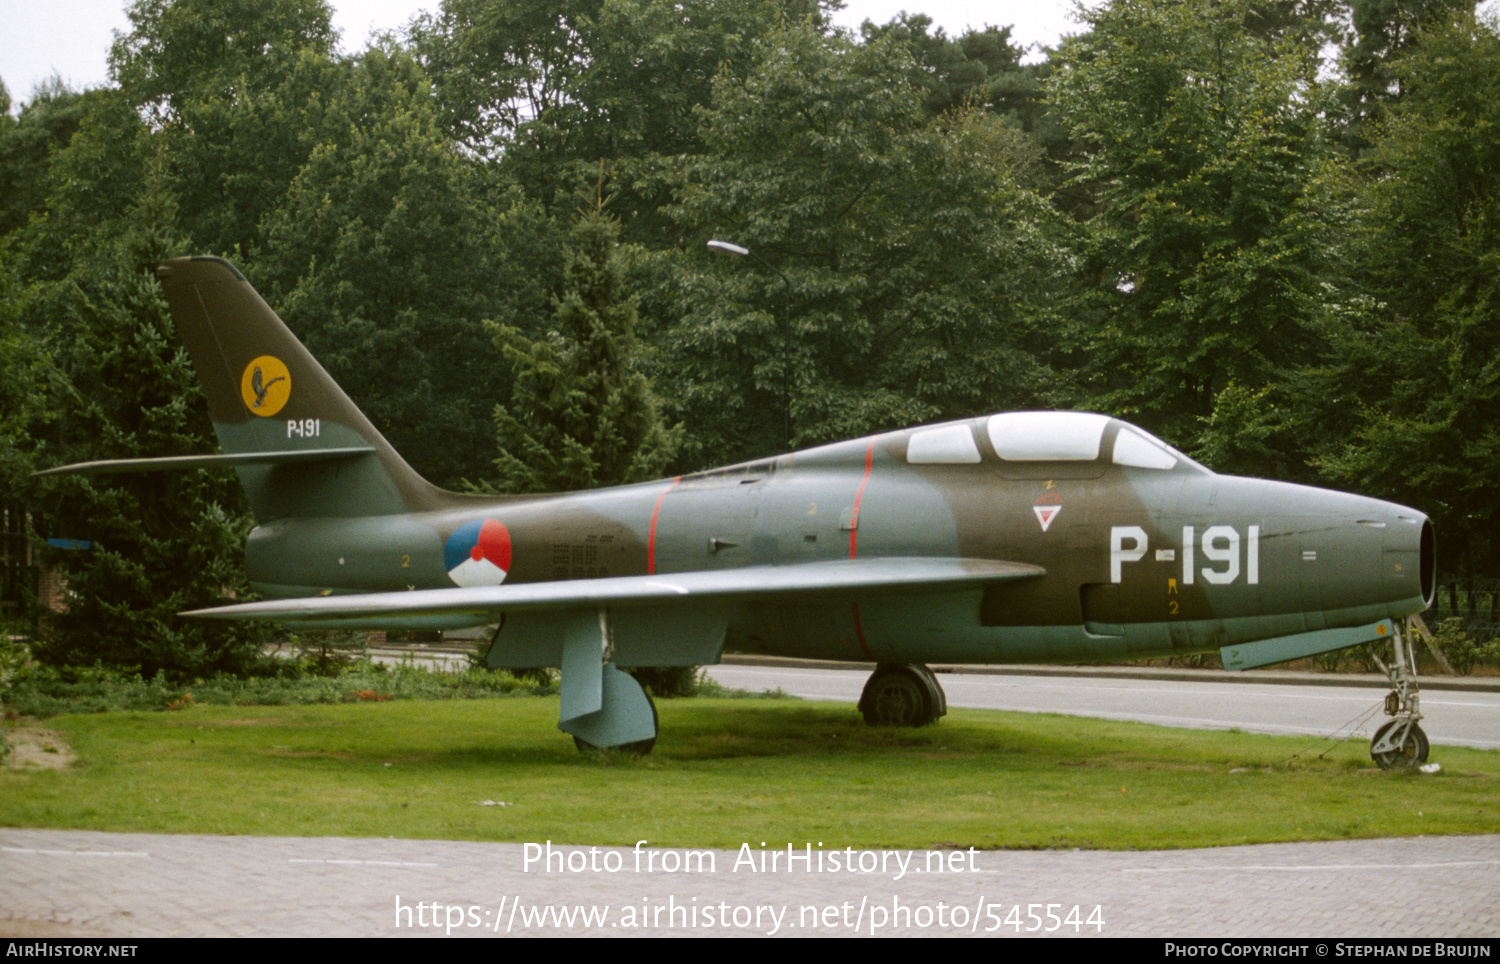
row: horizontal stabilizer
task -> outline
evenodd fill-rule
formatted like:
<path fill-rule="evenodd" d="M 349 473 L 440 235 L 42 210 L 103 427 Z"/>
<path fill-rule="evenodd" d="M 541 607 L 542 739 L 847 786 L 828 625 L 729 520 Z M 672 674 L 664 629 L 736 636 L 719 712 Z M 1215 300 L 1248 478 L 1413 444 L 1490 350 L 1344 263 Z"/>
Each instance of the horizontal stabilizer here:
<path fill-rule="evenodd" d="M 368 620 L 371 624 L 425 617 L 472 617 L 475 625 L 507 612 L 578 610 L 611 606 L 654 606 L 688 601 L 740 601 L 754 598 L 798 595 L 915 592 L 926 593 L 974 588 L 1006 581 L 1041 577 L 1046 571 L 1038 566 L 999 561 L 956 558 L 880 558 L 865 560 L 842 560 L 654 575 L 569 580 L 508 585 L 298 598 L 240 604 L 182 613 L 191 617 L 274 620 L 310 626 L 325 621 Z"/>
<path fill-rule="evenodd" d="M 232 468 L 247 465 L 262 465 L 316 462 L 343 459 L 375 453 L 376 449 L 369 446 L 204 455 L 176 456 L 148 458 L 105 460 L 76 463 L 36 472 L 36 476 L 86 475 L 120 473 L 132 473 L 219 468 Z"/>

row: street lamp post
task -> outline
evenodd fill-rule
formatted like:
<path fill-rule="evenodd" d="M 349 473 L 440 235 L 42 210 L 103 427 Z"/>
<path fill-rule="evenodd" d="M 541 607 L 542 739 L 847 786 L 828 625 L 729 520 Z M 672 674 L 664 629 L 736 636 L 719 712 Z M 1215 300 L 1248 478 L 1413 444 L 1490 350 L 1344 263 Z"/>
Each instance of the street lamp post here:
<path fill-rule="evenodd" d="M 707 242 L 708 249 L 738 258 L 747 257 L 780 278 L 782 292 L 780 364 L 783 417 L 783 451 L 790 451 L 792 435 L 791 398 L 790 345 L 791 338 L 789 309 L 790 295 L 790 282 L 783 272 L 745 247 L 718 239 L 712 239 Z"/>

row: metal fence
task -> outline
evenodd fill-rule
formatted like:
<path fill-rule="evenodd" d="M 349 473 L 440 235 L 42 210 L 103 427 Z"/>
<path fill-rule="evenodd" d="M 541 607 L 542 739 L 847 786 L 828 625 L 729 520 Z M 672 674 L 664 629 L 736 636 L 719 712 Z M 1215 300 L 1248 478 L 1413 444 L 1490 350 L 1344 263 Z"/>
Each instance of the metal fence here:
<path fill-rule="evenodd" d="M 1424 619 L 1431 627 L 1446 619 L 1459 618 L 1464 620 L 1463 629 L 1471 637 L 1481 642 L 1500 637 L 1500 580 L 1474 577 L 1449 580 L 1438 584 L 1434 604 L 1424 615 Z"/>

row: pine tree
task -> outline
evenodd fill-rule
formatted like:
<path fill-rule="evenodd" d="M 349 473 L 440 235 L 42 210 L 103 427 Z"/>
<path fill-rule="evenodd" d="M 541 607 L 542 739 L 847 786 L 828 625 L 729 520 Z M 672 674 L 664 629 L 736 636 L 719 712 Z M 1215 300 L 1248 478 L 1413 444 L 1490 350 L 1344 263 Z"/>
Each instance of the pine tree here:
<path fill-rule="evenodd" d="M 55 553 L 53 561 L 65 574 L 68 596 L 65 610 L 52 616 L 34 653 L 46 663 L 75 666 L 95 664 L 179 678 L 246 670 L 258 657 L 265 632 L 257 627 L 183 620 L 178 612 L 215 605 L 246 588 L 241 561 L 246 527 L 231 477 L 202 471 L 65 477 L 47 485 L 39 527 L 44 535 L 88 542 L 87 549 Z M 45 463 L 212 452 L 211 432 L 197 379 L 168 315 L 154 266 L 179 243 L 170 238 L 171 205 L 150 197 L 140 204 L 117 238 L 81 252 L 67 278 L 40 289 L 31 308 L 54 327 L 51 347 L 59 375 L 50 404 L 54 437 L 45 441 Z"/>
<path fill-rule="evenodd" d="M 635 368 L 637 300 L 626 292 L 617 223 L 606 215 L 597 197 L 574 224 L 567 249 L 562 293 L 554 300 L 555 326 L 544 338 L 533 340 L 514 327 L 495 325 L 496 341 L 515 370 L 515 385 L 509 407 L 497 407 L 495 417 L 501 454 L 496 461 L 500 490 L 517 493 L 577 489 L 647 480 L 660 475 L 680 444 L 682 426 L 664 427 L 647 377 Z"/>

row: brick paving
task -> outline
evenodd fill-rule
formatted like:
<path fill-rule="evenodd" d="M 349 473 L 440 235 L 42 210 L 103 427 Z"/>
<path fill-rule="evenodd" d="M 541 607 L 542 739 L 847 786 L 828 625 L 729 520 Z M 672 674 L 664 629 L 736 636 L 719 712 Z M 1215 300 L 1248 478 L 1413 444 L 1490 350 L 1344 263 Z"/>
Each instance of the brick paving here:
<path fill-rule="evenodd" d="M 775 871 L 751 870 L 737 851 L 657 851 L 638 855 L 630 849 L 556 847 L 549 872 L 542 854 L 518 844 L 380 839 L 216 837 L 0 829 L 0 935 L 12 937 L 328 936 L 804 935 L 1024 935 L 1033 928 L 1063 936 L 1323 938 L 1500 938 L 1500 836 L 1389 839 L 1150 852 L 938 852 L 930 868 L 928 852 L 823 851 L 823 868 L 797 861 L 789 871 L 784 844 Z M 845 870 L 850 861 L 864 861 L 865 870 Z M 1097 906 L 1102 928 L 1087 923 Z M 901 855 L 912 861 L 898 880 Z"/>

